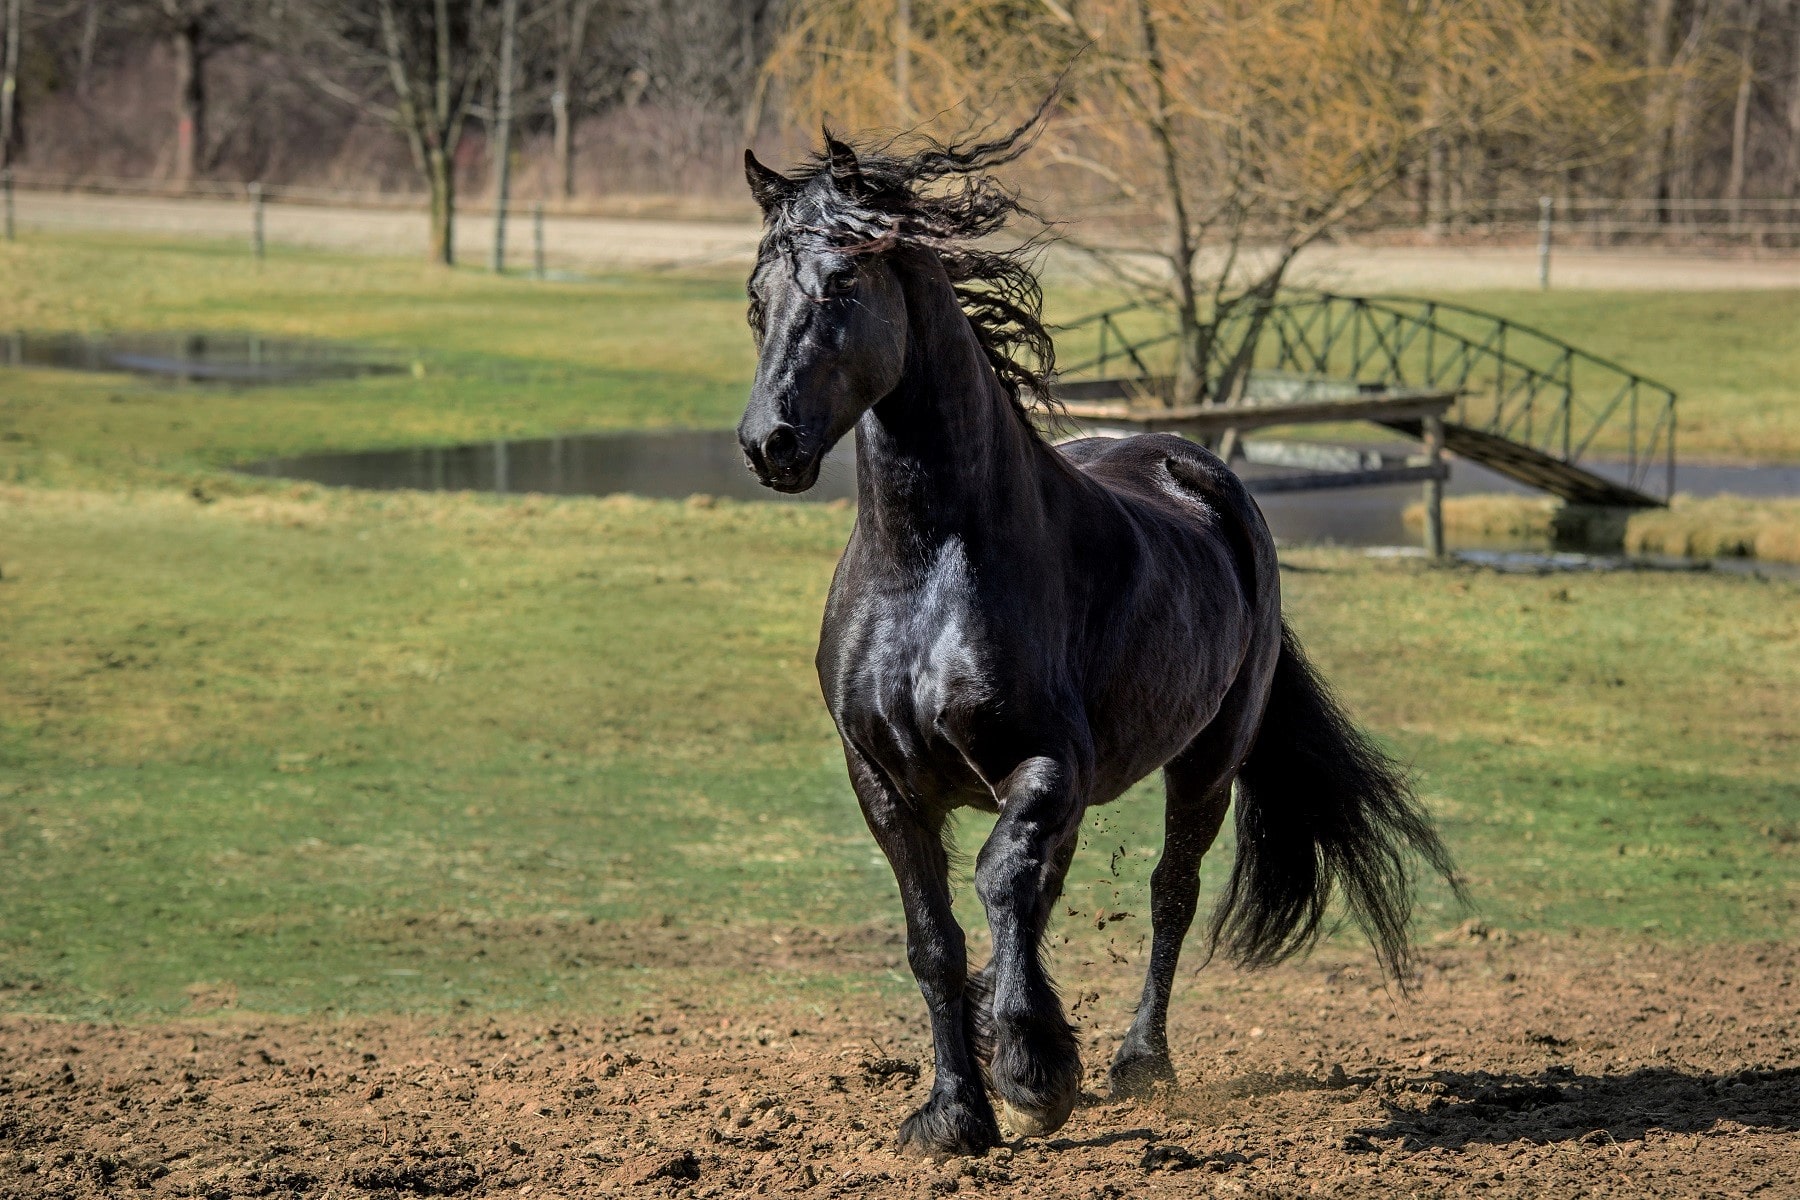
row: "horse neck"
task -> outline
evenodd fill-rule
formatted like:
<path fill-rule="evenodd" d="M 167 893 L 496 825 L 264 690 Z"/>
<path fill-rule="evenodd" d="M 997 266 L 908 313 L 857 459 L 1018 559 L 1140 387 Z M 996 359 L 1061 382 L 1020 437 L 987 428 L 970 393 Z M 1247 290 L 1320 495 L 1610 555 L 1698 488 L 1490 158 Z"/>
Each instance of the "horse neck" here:
<path fill-rule="evenodd" d="M 897 386 L 860 418 L 857 441 L 859 520 L 865 529 L 902 550 L 909 547 L 926 554 L 953 537 L 968 545 L 981 530 L 994 535 L 1009 521 L 1025 518 L 1040 494 L 1035 482 L 1043 444 L 1020 417 L 987 360 L 943 270 L 933 256 L 898 266 L 909 322 L 905 369 Z"/>

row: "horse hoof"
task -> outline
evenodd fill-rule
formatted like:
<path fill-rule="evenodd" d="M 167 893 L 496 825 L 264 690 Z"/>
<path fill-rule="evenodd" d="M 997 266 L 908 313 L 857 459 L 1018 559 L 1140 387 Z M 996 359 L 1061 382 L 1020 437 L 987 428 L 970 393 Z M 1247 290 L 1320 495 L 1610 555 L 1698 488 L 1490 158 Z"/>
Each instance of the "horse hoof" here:
<path fill-rule="evenodd" d="M 1003 1098 L 1000 1105 L 999 1120 L 1002 1127 L 1012 1138 L 1041 1138 L 1057 1131 L 1066 1123 L 1072 1110 L 1072 1103 L 1058 1112 L 1029 1110 L 1017 1108 Z"/>
<path fill-rule="evenodd" d="M 1166 1056 L 1146 1056 L 1115 1061 L 1109 1073 L 1109 1091 L 1112 1099 L 1142 1099 L 1176 1084 L 1177 1078 L 1172 1065 Z"/>
<path fill-rule="evenodd" d="M 932 1098 L 902 1122 L 897 1141 L 897 1148 L 900 1153 L 939 1161 L 956 1156 L 980 1156 L 1001 1143 L 999 1131 L 990 1112 L 958 1101 Z"/>
<path fill-rule="evenodd" d="M 1003 1123 L 1018 1137 L 1043 1137 L 1065 1125 L 1080 1094 L 1081 1070 L 1078 1049 L 1072 1029 L 1060 1019 L 997 1023 L 994 1057 L 989 1072 L 990 1083 L 1000 1102 Z"/>

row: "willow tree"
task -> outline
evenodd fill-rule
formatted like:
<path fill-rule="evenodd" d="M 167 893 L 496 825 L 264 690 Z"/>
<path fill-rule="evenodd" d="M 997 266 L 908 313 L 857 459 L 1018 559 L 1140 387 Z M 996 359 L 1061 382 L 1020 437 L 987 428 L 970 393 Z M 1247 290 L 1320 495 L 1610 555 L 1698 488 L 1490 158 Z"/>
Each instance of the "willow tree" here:
<path fill-rule="evenodd" d="M 795 114 L 852 126 L 894 124 L 907 112 L 938 113 L 925 127 L 1010 115 L 1060 79 L 1062 100 L 1037 156 L 1057 169 L 1065 192 L 1085 192 L 1098 219 L 1085 222 L 1070 240 L 1089 249 L 1123 286 L 1151 294 L 1168 308 L 1179 334 L 1172 405 L 1230 398 L 1248 372 L 1247 351 L 1223 357 L 1212 341 L 1222 320 L 1247 307 L 1253 332 L 1299 252 L 1320 238 L 1351 223 L 1416 170 L 1441 130 L 1504 147 L 1521 136 L 1586 118 L 1618 76 L 1607 50 L 1561 21 L 1545 22 L 1547 0 L 956 0 L 815 0 L 800 4 L 770 68 Z"/>

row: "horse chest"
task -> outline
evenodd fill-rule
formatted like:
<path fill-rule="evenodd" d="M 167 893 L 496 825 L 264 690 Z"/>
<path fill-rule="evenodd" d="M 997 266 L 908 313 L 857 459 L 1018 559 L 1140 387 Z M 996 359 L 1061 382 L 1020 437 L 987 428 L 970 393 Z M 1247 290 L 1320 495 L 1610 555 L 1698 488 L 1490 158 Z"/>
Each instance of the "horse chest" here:
<path fill-rule="evenodd" d="M 953 555 L 928 574 L 921 587 L 857 589 L 835 598 L 826 625 L 838 627 L 838 645 L 827 668 L 832 677 L 825 681 L 840 728 L 887 766 L 891 774 L 915 781 L 922 788 L 978 784 L 956 744 L 970 719 L 996 692 L 994 644 L 973 602 L 967 572 Z"/>

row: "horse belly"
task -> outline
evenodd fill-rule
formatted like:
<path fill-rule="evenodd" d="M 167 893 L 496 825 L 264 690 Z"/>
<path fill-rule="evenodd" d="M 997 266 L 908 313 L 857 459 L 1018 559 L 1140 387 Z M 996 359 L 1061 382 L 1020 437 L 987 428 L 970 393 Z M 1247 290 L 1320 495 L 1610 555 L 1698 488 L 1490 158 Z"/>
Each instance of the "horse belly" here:
<path fill-rule="evenodd" d="M 1207 539 L 1198 538 L 1159 557 L 1158 577 L 1145 580 L 1108 618 L 1108 636 L 1089 673 L 1088 714 L 1097 756 L 1097 791 L 1109 800 L 1175 757 L 1216 718 L 1245 658 L 1253 634 L 1254 615 L 1235 574 L 1228 554 Z"/>

